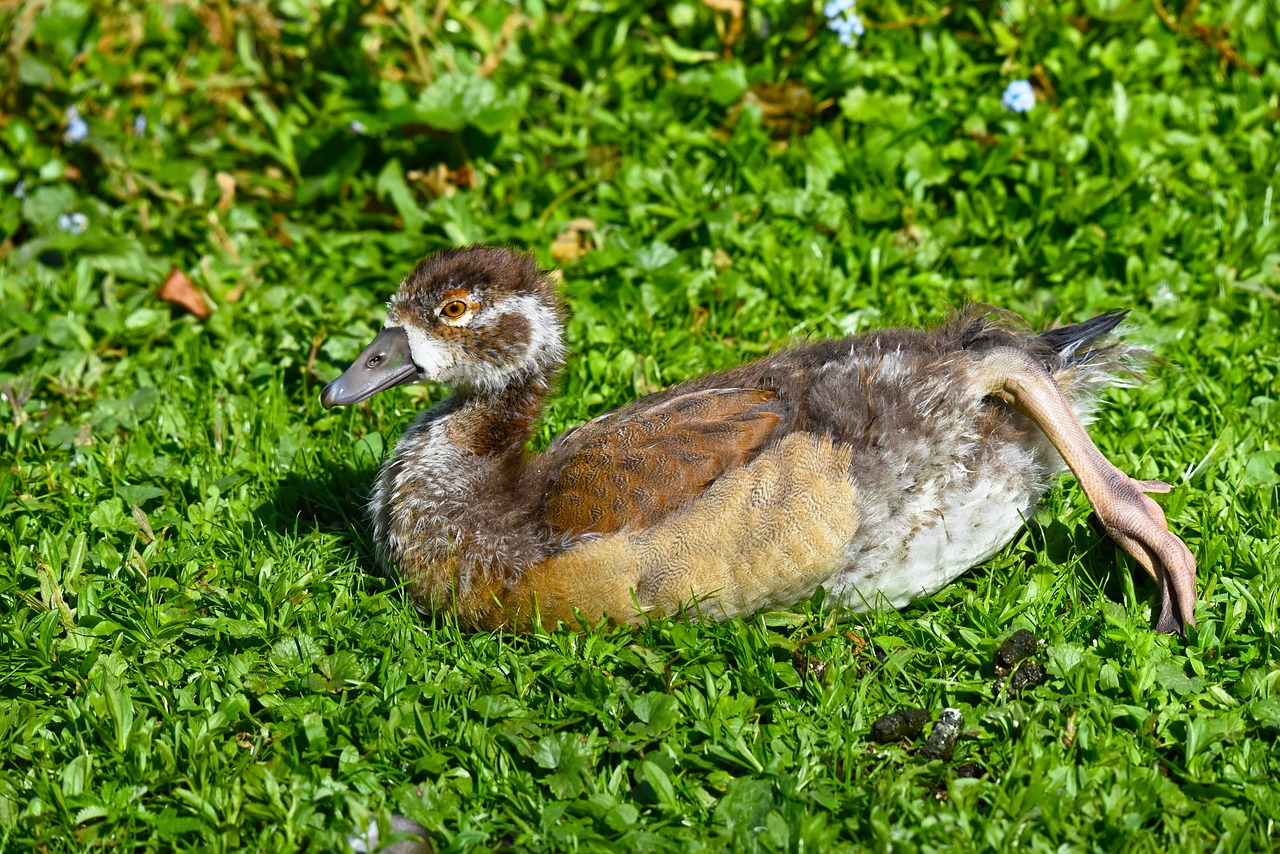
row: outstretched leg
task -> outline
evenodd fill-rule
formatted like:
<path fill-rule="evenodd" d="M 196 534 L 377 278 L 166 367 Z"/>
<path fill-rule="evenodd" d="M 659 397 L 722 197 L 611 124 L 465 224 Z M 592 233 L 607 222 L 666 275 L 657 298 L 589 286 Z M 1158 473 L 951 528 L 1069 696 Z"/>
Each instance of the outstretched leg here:
<path fill-rule="evenodd" d="M 1044 432 L 1078 480 L 1109 535 L 1161 585 L 1162 603 L 1156 626 L 1158 631 L 1185 634 L 1186 625 L 1194 625 L 1195 581 L 1196 562 L 1184 543 L 1169 531 L 1163 509 L 1143 493 L 1165 493 L 1173 488 L 1160 481 L 1136 481 L 1113 466 L 1096 447 L 1052 376 L 1039 361 L 1020 351 L 1002 348 L 985 355 L 978 374 L 991 393 L 1007 402 Z"/>

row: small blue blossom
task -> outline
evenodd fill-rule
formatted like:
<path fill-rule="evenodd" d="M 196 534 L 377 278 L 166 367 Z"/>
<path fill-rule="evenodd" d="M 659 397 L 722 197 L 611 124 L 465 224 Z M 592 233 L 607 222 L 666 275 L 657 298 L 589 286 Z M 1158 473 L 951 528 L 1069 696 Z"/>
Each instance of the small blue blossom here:
<path fill-rule="evenodd" d="M 364 135 L 368 132 L 366 126 L 358 120 L 352 120 L 349 125 L 349 130 L 356 135 Z"/>
<path fill-rule="evenodd" d="M 832 19 L 828 22 L 828 27 L 837 33 L 839 42 L 847 47 L 851 47 L 856 43 L 857 39 L 865 33 L 865 26 L 860 16 L 855 13 L 849 13 L 848 15 Z"/>
<path fill-rule="evenodd" d="M 1019 113 L 1025 113 L 1031 111 L 1036 106 L 1036 97 L 1030 82 L 1026 80 L 1014 80 L 1007 85 L 1002 96 L 1002 104 L 1008 110 Z"/>
<path fill-rule="evenodd" d="M 62 140 L 69 144 L 75 144 L 80 142 L 88 135 L 88 127 L 75 105 L 66 109 L 64 116 L 65 128 Z"/>
<path fill-rule="evenodd" d="M 827 0 L 823 7 L 823 13 L 828 19 L 828 28 L 837 33 L 839 42 L 846 47 L 851 47 L 855 45 L 858 38 L 865 34 L 865 25 L 862 18 L 856 13 L 856 0 Z"/>
<path fill-rule="evenodd" d="M 145 115 L 138 114 L 133 121 L 133 132 L 136 137 L 144 137 L 147 127 L 147 120 Z"/>
<path fill-rule="evenodd" d="M 25 180 L 20 180 L 13 186 L 12 194 L 15 198 L 22 199 L 26 199 L 25 188 Z"/>
<path fill-rule="evenodd" d="M 57 220 L 57 224 L 60 229 L 71 234 L 76 235 L 82 234 L 88 227 L 88 218 L 84 213 L 78 212 L 74 212 L 69 214 L 60 214 Z"/>

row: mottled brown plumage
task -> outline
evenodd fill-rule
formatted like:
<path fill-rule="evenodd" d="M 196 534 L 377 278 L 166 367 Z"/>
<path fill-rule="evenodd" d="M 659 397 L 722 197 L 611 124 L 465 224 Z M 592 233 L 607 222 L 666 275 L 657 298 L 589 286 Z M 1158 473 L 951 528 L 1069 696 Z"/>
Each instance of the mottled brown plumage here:
<path fill-rule="evenodd" d="M 781 416 L 770 408 L 775 393 L 758 389 L 717 389 L 662 398 L 630 413 L 610 413 L 558 438 L 539 460 L 530 480 L 540 480 L 544 497 L 537 512 L 556 535 L 610 534 L 623 528 L 638 529 L 652 525 L 697 496 L 716 479 L 747 461 L 771 438 Z"/>
<path fill-rule="evenodd" d="M 563 304 L 532 259 L 507 250 L 477 247 L 430 256 L 407 278 L 390 304 L 386 327 L 346 373 L 324 390 L 325 406 L 354 402 L 393 385 L 421 380 L 449 383 L 455 396 L 420 415 L 377 477 L 372 503 L 375 540 L 387 561 L 401 568 L 410 595 L 423 609 L 451 608 L 468 628 L 609 618 L 622 623 L 674 613 L 687 604 L 717 618 L 790 605 L 823 586 L 841 607 L 897 606 L 932 592 L 1008 543 L 1066 460 L 1110 533 L 1162 585 L 1161 630 L 1179 630 L 1193 619 L 1195 561 L 1144 492 L 1168 490 L 1163 483 L 1134 481 L 1111 466 L 1091 443 L 1080 421 L 1133 353 L 1122 345 L 1089 348 L 1122 320 L 1120 311 L 1036 336 L 1012 315 L 970 309 L 934 331 L 888 330 L 796 347 L 728 371 L 704 375 L 602 416 L 557 438 L 542 456 L 530 458 L 525 449 L 563 356 Z"/>

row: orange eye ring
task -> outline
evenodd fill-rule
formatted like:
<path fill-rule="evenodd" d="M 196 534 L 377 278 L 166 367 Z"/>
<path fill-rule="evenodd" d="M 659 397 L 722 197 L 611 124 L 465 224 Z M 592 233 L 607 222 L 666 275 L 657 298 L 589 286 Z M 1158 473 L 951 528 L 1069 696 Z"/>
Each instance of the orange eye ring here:
<path fill-rule="evenodd" d="M 456 320 L 461 318 L 468 312 L 468 306 L 463 300 L 452 300 L 442 306 L 439 310 L 440 317 L 450 320 Z"/>

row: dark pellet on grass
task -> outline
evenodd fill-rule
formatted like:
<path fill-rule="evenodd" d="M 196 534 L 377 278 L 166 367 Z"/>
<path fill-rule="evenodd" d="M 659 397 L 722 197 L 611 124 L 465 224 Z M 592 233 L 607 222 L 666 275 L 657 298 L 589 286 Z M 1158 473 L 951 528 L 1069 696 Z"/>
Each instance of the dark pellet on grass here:
<path fill-rule="evenodd" d="M 1028 657 L 1036 651 L 1038 645 L 1038 641 L 1034 634 L 1026 629 L 1019 629 L 1012 634 L 998 649 L 995 656 L 995 665 L 997 673 L 1003 675 L 1008 673 L 1020 662 Z"/>
<path fill-rule="evenodd" d="M 926 743 L 920 750 L 919 756 L 927 761 L 938 759 L 946 762 L 951 758 L 954 748 L 963 728 L 963 716 L 959 711 L 953 708 L 948 708 L 942 712 L 931 733 Z"/>
<path fill-rule="evenodd" d="M 799 675 L 803 678 L 813 678 L 820 681 L 826 674 L 829 663 L 819 658 L 796 651 L 793 655 L 793 665 Z"/>
<path fill-rule="evenodd" d="M 1047 674 L 1039 664 L 1033 661 L 1028 661 L 1019 666 L 1010 679 L 1008 687 L 1011 693 L 1016 695 L 1025 689 L 1037 686 L 1045 682 L 1047 678 Z"/>
<path fill-rule="evenodd" d="M 875 741 L 882 744 L 917 738 L 930 718 L 928 712 L 920 708 L 908 707 L 881 716 L 872 724 L 871 735 Z"/>

